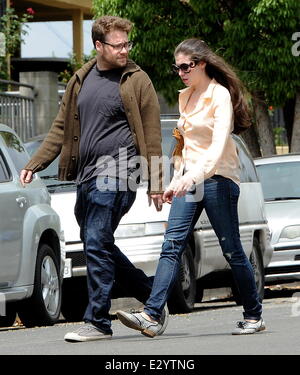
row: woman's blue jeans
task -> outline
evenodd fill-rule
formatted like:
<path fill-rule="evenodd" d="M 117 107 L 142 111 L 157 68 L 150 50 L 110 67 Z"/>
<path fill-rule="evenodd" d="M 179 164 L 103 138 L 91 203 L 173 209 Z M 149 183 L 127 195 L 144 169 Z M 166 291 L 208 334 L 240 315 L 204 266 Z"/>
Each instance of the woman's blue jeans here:
<path fill-rule="evenodd" d="M 148 278 L 144 272 L 136 268 L 114 243 L 114 233 L 121 219 L 128 211 L 134 202 L 137 193 L 121 185 L 127 182 L 109 177 L 99 177 L 77 186 L 77 199 L 75 207 L 75 215 L 80 228 L 80 237 L 83 242 L 87 266 L 87 281 L 89 302 L 84 317 L 84 321 L 90 322 L 106 333 L 111 333 L 111 321 L 109 315 L 111 304 L 111 291 L 114 283 L 121 287 L 124 291 L 124 295 L 134 297 L 144 304 L 150 294 L 153 279 Z"/>
<path fill-rule="evenodd" d="M 240 240 L 238 214 L 237 208 L 239 195 L 239 187 L 232 180 L 216 175 L 204 181 L 204 193 L 202 201 L 193 200 L 193 191 L 189 192 L 187 196 L 179 198 L 173 198 L 168 221 L 168 226 L 166 231 L 159 262 L 155 277 L 151 294 L 146 303 L 144 311 L 157 321 L 162 313 L 163 308 L 169 296 L 177 276 L 180 266 L 181 256 L 187 244 L 188 240 L 203 209 L 205 209 L 211 224 L 218 238 L 224 256 L 230 265 L 232 270 L 234 279 L 238 287 L 241 297 L 244 310 L 243 314 L 245 319 L 260 319 L 262 311 L 262 306 L 257 291 L 252 267 L 244 251 Z"/>

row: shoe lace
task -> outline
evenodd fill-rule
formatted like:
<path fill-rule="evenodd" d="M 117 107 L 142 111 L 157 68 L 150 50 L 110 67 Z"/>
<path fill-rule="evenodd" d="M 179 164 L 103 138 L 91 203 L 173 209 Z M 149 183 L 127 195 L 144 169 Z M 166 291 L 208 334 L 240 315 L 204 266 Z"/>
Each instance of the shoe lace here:
<path fill-rule="evenodd" d="M 78 328 L 77 332 L 78 334 L 82 334 L 87 333 L 91 331 L 96 331 L 94 330 L 98 329 L 91 324 L 84 324 L 82 327 Z"/>
<path fill-rule="evenodd" d="M 130 309 L 130 311 L 129 311 L 131 314 L 140 313 L 144 310 L 140 309 L 132 309 L 134 308 Z"/>
<path fill-rule="evenodd" d="M 91 329 L 91 327 L 87 326 L 88 327 L 82 326 L 84 327 L 80 327 L 77 331 L 78 333 L 82 333 L 89 332 Z"/>
<path fill-rule="evenodd" d="M 244 321 L 241 321 L 237 322 L 237 327 L 240 328 L 244 329 L 246 326 L 248 322 Z"/>

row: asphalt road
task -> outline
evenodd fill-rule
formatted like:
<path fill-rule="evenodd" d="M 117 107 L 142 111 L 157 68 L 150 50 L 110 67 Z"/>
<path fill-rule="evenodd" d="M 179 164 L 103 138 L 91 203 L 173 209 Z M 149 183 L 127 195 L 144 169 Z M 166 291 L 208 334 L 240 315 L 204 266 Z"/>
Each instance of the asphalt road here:
<path fill-rule="evenodd" d="M 77 328 L 83 323 L 67 323 L 62 321 L 52 327 L 42 327 L 29 329 L 22 327 L 4 328 L 0 329 L 0 355 L 58 355 L 79 356 L 98 355 L 102 356 L 103 366 L 117 366 L 118 364 L 112 362 L 113 356 L 150 355 L 154 358 L 160 355 L 170 356 L 187 355 L 199 356 L 234 355 L 300 355 L 300 283 L 286 289 L 281 288 L 267 291 L 264 303 L 264 311 L 263 315 L 268 330 L 253 335 L 241 336 L 232 336 L 231 332 L 237 320 L 241 319 L 242 309 L 233 302 L 227 299 L 207 302 L 198 304 L 192 313 L 179 315 L 170 315 L 169 324 L 164 335 L 150 339 L 133 330 L 128 329 L 117 320 L 113 320 L 114 335 L 112 340 L 83 343 L 68 343 L 63 340 L 65 333 Z M 172 362 L 169 366 L 182 366 L 184 364 Z M 143 366 L 151 366 L 148 362 Z M 157 367 L 157 362 L 151 364 Z M 136 372 L 132 367 L 131 372 Z"/>

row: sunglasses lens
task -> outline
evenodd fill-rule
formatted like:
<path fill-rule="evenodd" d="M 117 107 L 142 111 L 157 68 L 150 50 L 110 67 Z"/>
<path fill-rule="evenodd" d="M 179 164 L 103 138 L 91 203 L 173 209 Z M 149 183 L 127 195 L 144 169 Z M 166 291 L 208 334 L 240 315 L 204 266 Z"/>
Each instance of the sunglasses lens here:
<path fill-rule="evenodd" d="M 193 68 L 196 66 L 196 62 L 194 61 L 193 60 L 190 64 L 184 63 L 179 66 L 178 66 L 174 64 L 172 66 L 173 72 L 178 73 L 179 73 L 180 69 L 183 73 L 188 73 L 192 70 L 190 69 Z"/>
<path fill-rule="evenodd" d="M 190 69 L 190 65 L 185 63 L 181 64 L 179 68 L 184 72 L 188 72 Z"/>

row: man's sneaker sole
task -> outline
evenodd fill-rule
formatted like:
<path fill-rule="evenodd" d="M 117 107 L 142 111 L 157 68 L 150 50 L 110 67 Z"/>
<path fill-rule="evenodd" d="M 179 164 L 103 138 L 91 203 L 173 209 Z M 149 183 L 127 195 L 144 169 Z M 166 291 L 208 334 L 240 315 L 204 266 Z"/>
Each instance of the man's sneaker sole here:
<path fill-rule="evenodd" d="M 151 338 L 155 337 L 158 334 L 154 332 L 147 329 L 143 328 L 137 324 L 136 324 L 125 316 L 122 311 L 119 311 L 116 313 L 118 318 L 123 324 L 129 328 L 131 328 L 139 331 L 144 335 Z"/>
<path fill-rule="evenodd" d="M 64 336 L 64 340 L 68 342 L 81 342 L 96 341 L 106 339 L 111 339 L 112 337 L 112 335 L 106 334 L 108 335 L 103 334 L 103 335 L 87 337 L 88 336 L 81 336 L 74 332 L 69 332 Z"/>

